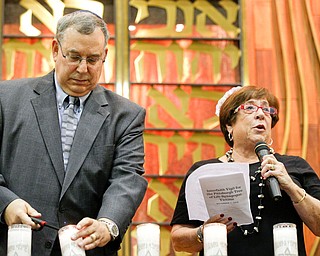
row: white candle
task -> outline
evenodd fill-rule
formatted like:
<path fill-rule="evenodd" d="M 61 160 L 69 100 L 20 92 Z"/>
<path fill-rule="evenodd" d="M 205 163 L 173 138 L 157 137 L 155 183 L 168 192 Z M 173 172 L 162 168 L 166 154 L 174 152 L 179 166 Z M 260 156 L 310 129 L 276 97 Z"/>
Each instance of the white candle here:
<path fill-rule="evenodd" d="M 75 225 L 68 225 L 66 226 L 61 228 L 58 232 L 59 236 L 60 248 L 61 248 L 62 256 L 84 256 L 86 255 L 84 249 L 79 247 L 77 243 L 81 238 L 75 241 L 71 240 L 71 236 L 77 232 L 78 230 Z"/>
<path fill-rule="evenodd" d="M 212 223 L 204 225 L 203 233 L 204 243 L 204 255 L 207 256 L 214 256 L 216 255 L 227 256 L 227 232 L 226 225 L 221 223 Z"/>
<path fill-rule="evenodd" d="M 160 226 L 156 224 L 150 223 L 145 223 L 147 224 L 142 224 L 138 225 L 136 230 L 137 234 L 137 248 L 138 252 L 137 255 L 140 256 L 159 256 L 160 254 Z"/>
<path fill-rule="evenodd" d="M 297 234 L 296 225 L 292 223 L 278 223 L 273 226 L 273 231 L 274 251 L 274 255 L 276 256 L 285 255 L 298 256 L 297 238 Z"/>
<path fill-rule="evenodd" d="M 31 226 L 23 224 L 14 224 L 14 225 L 8 227 L 8 241 L 7 256 L 31 256 L 31 249 L 32 237 Z"/>

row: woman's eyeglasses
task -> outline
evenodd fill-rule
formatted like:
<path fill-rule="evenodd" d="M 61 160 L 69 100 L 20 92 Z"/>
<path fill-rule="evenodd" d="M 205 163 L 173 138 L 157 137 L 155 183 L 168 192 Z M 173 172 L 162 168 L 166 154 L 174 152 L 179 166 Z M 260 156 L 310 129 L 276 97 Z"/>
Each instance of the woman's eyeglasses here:
<path fill-rule="evenodd" d="M 62 56 L 66 59 L 68 64 L 71 65 L 78 65 L 84 60 L 86 61 L 87 65 L 93 66 L 97 64 L 101 59 L 102 62 L 106 61 L 103 59 L 99 56 L 90 56 L 86 58 L 84 58 L 79 55 L 75 53 L 71 53 L 69 52 L 65 55 L 64 55 L 61 44 L 59 40 L 57 40 L 60 47 Z"/>
<path fill-rule="evenodd" d="M 246 114 L 250 114 L 258 111 L 258 109 L 261 109 L 265 114 L 270 115 L 276 115 L 278 110 L 273 107 L 258 106 L 254 104 L 250 103 L 251 104 L 246 103 L 248 104 L 242 104 L 234 110 L 234 113 L 236 113 L 240 110 L 243 110 Z"/>

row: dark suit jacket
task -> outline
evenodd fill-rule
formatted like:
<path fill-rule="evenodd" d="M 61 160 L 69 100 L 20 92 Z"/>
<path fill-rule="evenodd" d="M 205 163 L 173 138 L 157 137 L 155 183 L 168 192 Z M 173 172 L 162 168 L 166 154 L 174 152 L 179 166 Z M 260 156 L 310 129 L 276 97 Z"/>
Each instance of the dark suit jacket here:
<path fill-rule="evenodd" d="M 64 171 L 61 140 L 53 72 L 43 77 L 0 82 L 0 213 L 13 199 L 22 198 L 42 214 L 42 218 L 51 224 L 61 227 L 67 224 L 75 224 L 85 217 L 97 218 L 106 217 L 114 220 L 120 230 L 120 238 L 104 247 L 85 252 L 89 255 L 114 255 L 118 249 L 122 238 L 144 196 L 147 186 L 147 181 L 140 175 L 144 173 L 144 154 L 143 137 L 145 110 L 136 104 L 100 86 L 96 87 L 86 101 L 75 135 L 67 171 Z M 57 236 L 57 231 L 44 227 L 41 231 L 33 232 L 32 256 L 45 256 L 50 254 L 54 242 Z M 6 255 L 7 231 L 7 225 L 0 224 L 0 255 Z"/>

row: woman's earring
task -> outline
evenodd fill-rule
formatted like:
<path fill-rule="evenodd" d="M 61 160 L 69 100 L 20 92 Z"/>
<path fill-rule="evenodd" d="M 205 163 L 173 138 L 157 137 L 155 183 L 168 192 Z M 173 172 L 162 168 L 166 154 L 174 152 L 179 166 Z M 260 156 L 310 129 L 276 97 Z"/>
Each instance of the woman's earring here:
<path fill-rule="evenodd" d="M 270 143 L 267 144 L 270 146 L 273 144 L 273 140 L 274 139 L 270 138 Z"/>
<path fill-rule="evenodd" d="M 228 135 L 229 140 L 232 141 L 233 141 L 233 138 L 232 133 L 229 132 Z"/>

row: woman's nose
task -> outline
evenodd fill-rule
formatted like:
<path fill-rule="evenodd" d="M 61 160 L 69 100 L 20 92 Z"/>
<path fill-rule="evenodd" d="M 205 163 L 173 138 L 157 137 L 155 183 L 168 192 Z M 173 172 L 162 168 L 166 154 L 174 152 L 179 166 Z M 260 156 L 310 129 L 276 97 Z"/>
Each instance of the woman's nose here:
<path fill-rule="evenodd" d="M 255 113 L 256 118 L 257 118 L 261 119 L 262 117 L 262 119 L 265 118 L 265 114 L 262 109 L 263 108 L 258 108 L 256 112 L 255 111 L 256 115 Z"/>

